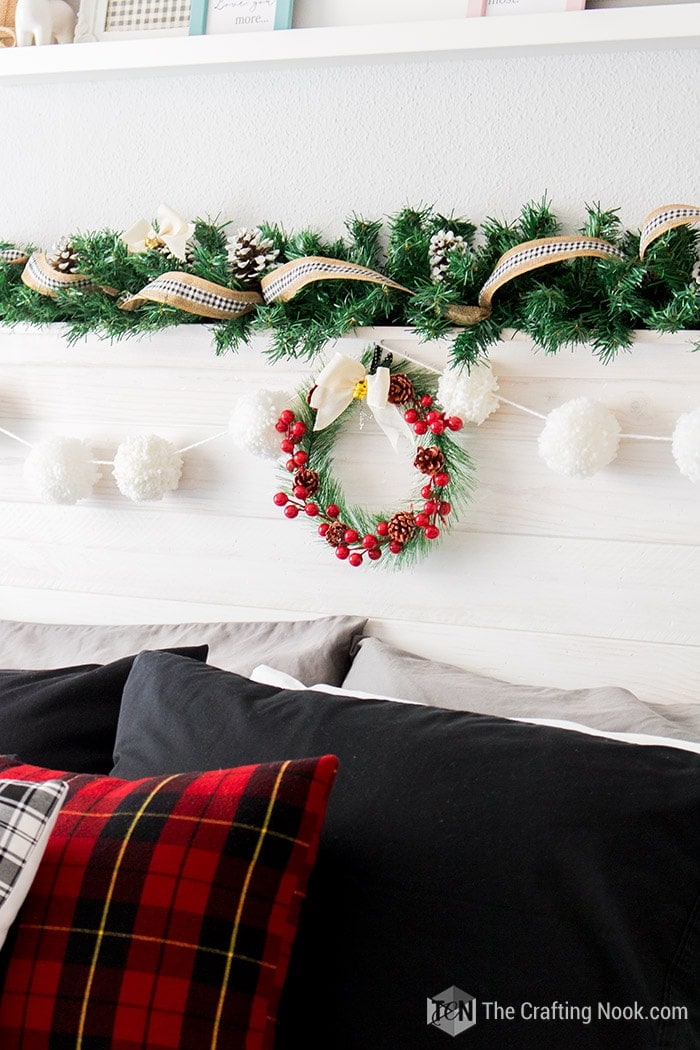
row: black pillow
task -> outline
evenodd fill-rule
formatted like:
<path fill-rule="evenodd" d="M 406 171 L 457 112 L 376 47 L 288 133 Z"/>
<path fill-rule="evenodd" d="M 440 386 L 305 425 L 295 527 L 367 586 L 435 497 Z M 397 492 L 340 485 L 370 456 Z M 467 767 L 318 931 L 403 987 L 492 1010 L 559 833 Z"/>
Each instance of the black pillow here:
<path fill-rule="evenodd" d="M 113 763 L 113 751 L 122 692 L 135 658 L 131 655 L 106 665 L 90 664 L 52 670 L 0 670 L 0 753 L 17 755 L 26 762 L 54 769 L 91 773 L 108 773 Z M 208 646 L 172 648 L 166 651 L 203 662 L 207 660 Z"/>
<path fill-rule="evenodd" d="M 460 1034 L 476 1017 L 476 1027 L 464 1040 L 465 1049 L 608 1050 L 697 1049 L 700 1044 L 698 1006 L 700 935 L 700 755 L 672 747 L 635 745 L 563 730 L 443 709 L 280 690 L 169 655 L 152 653 L 138 656 L 125 688 L 117 735 L 115 774 L 126 778 L 333 753 L 341 759 L 284 993 L 276 1050 L 415 1050 L 445 1047 L 445 1034 Z M 681 1007 L 675 1021 L 653 1014 Z"/>

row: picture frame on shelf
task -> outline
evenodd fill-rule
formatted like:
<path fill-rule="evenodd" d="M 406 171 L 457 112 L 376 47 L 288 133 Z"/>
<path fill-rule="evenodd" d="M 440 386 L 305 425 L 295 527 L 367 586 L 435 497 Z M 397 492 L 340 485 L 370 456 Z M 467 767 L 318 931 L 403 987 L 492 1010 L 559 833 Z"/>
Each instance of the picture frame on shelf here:
<path fill-rule="evenodd" d="M 14 17 L 16 4 L 16 0 L 0 0 L 0 48 L 15 46 L 16 40 Z"/>
<path fill-rule="evenodd" d="M 81 0 L 75 34 L 75 43 L 143 38 L 156 38 L 188 35 L 190 16 L 190 0 Z"/>
<path fill-rule="evenodd" d="M 578 11 L 583 11 L 586 5 L 586 0 L 486 0 L 484 13 L 486 17 L 541 13 L 556 13 Z M 475 0 L 468 0 L 469 3 Z"/>
<path fill-rule="evenodd" d="M 293 0 L 191 0 L 191 10 L 189 28 L 189 35 L 203 35 L 268 31 L 290 29 L 292 24 Z"/>

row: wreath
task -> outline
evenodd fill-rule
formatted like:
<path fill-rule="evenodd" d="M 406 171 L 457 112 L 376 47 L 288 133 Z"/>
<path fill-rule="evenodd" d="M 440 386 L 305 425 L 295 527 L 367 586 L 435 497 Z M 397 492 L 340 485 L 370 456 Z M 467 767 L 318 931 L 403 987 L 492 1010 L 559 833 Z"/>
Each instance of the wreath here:
<path fill-rule="evenodd" d="M 382 348 L 366 352 L 360 361 L 336 354 L 310 387 L 300 390 L 295 405 L 282 411 L 274 427 L 281 436 L 280 449 L 287 458 L 285 485 L 272 499 L 289 520 L 302 516 L 316 523 L 318 534 L 334 551 L 337 558 L 355 567 L 382 560 L 404 565 L 425 555 L 452 526 L 469 501 L 474 481 L 474 467 L 468 452 L 452 436 L 463 427 L 460 417 L 444 413 L 436 400 L 437 376 L 402 359 L 395 367 L 391 353 L 382 360 Z M 373 514 L 361 508 L 347 505 L 341 484 L 333 471 L 333 448 L 340 429 L 364 402 L 395 448 L 403 435 L 416 447 L 413 464 L 418 476 L 415 490 L 403 508 Z"/>

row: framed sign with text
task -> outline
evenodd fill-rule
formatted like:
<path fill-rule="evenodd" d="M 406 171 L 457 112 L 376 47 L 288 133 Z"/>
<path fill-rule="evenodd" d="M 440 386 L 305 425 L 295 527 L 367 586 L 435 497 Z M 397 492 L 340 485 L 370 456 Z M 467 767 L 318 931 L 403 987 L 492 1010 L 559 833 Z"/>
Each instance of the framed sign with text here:
<path fill-rule="evenodd" d="M 190 16 L 190 35 L 195 35 L 267 31 L 291 28 L 293 0 L 192 0 Z"/>

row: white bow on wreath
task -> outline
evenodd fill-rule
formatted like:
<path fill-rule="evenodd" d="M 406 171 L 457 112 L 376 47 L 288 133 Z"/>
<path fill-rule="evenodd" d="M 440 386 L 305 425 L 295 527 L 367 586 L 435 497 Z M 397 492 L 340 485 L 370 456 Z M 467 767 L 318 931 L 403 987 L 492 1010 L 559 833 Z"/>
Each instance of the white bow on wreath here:
<path fill-rule="evenodd" d="M 379 366 L 374 373 L 369 373 L 359 361 L 337 353 L 319 374 L 309 400 L 309 405 L 317 411 L 313 429 L 317 431 L 323 430 L 335 421 L 355 399 L 365 400 L 376 421 L 396 451 L 402 435 L 413 444 L 413 435 L 396 405 L 390 403 L 388 399 L 391 376 L 390 369 Z"/>

